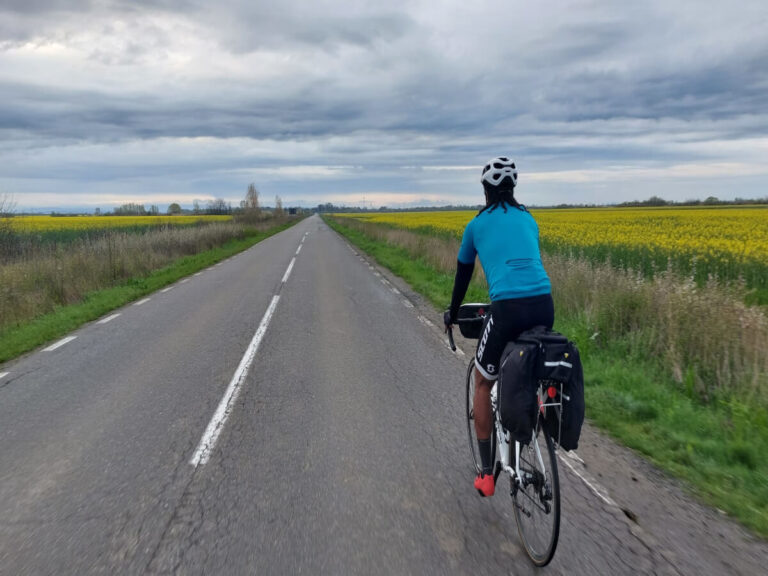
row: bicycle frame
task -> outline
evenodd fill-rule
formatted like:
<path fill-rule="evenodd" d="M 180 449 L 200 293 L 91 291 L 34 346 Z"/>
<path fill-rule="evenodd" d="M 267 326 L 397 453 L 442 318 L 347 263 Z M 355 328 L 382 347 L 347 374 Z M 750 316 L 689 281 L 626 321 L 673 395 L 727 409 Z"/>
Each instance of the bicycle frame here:
<path fill-rule="evenodd" d="M 512 467 L 511 456 L 511 444 L 509 434 L 502 426 L 498 411 L 497 392 L 497 383 L 494 383 L 491 392 L 491 404 L 497 440 L 497 448 L 501 466 L 501 470 L 511 475 L 519 486 L 527 485 L 533 479 L 530 474 L 523 474 L 520 469 L 520 457 L 521 445 L 519 441 L 514 442 L 515 449 L 514 462 L 514 467 Z M 542 470 L 546 473 L 546 468 L 543 460 L 538 442 L 536 438 L 539 425 L 538 419 L 532 434 L 532 441 L 537 460 Z M 542 410 L 549 406 L 560 406 L 562 403 L 542 403 L 542 392 L 540 388 L 539 397 L 539 405 Z"/>
<path fill-rule="evenodd" d="M 496 381 L 491 390 L 491 404 L 495 427 L 497 448 L 500 460 L 501 470 L 511 475 L 518 486 L 525 486 L 533 480 L 530 474 L 523 474 L 520 469 L 520 459 L 521 445 L 519 441 L 515 441 L 514 467 L 512 467 L 510 450 L 511 444 L 509 434 L 502 426 L 498 410 L 497 391 L 498 384 Z M 562 409 L 563 385 L 559 384 L 560 401 L 546 401 L 548 387 L 545 387 L 546 381 L 539 381 L 538 398 L 539 409 L 544 415 L 548 407 Z M 537 460 L 542 470 L 546 474 L 546 469 L 537 438 L 540 422 L 538 417 L 532 433 L 532 441 Z M 455 352 L 456 348 L 451 326 L 445 326 L 450 348 Z"/>

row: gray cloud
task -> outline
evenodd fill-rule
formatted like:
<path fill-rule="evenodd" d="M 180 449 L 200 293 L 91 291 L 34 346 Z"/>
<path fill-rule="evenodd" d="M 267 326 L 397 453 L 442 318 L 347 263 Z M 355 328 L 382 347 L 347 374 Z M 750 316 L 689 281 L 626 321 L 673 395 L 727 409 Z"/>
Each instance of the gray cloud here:
<path fill-rule="evenodd" d="M 0 76 L 0 189 L 12 188 L 26 194 L 48 186 L 53 173 L 77 187 L 78 179 L 119 185 L 124 195 L 139 174 L 155 190 L 183 185 L 214 192 L 255 178 L 298 194 L 311 180 L 316 193 L 434 193 L 460 196 L 477 182 L 473 172 L 426 173 L 408 166 L 478 165 L 496 152 L 512 153 L 535 172 L 593 170 L 588 177 L 604 178 L 604 167 L 661 168 L 693 163 L 745 164 L 743 184 L 758 193 L 752 166 L 765 165 L 768 127 L 768 41 L 763 32 L 765 17 L 760 2 L 744 2 L 741 12 L 715 4 L 649 2 L 618 6 L 609 2 L 584 2 L 566 12 L 550 1 L 522 6 L 508 18 L 499 17 L 494 3 L 355 3 L 282 1 L 209 3 L 200 1 L 70 2 L 5 2 L 0 11 Z M 530 180 L 555 201 L 568 191 L 569 182 Z M 291 165 L 341 167 L 345 170 L 263 171 Z M 204 142 L 208 155 L 189 162 L 179 156 Z M 159 142 L 154 160 L 133 152 L 134 146 Z M 666 185 L 669 197 L 676 193 L 674 181 Z"/>

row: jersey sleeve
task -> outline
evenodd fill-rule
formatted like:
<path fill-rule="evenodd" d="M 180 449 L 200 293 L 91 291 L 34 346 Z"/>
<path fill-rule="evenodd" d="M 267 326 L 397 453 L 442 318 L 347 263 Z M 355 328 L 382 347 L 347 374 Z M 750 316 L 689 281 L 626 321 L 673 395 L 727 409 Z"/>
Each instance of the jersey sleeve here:
<path fill-rule="evenodd" d="M 474 219 L 467 224 L 464 232 L 461 245 L 458 254 L 458 261 L 465 264 L 474 263 L 477 253 L 474 243 L 473 232 L 473 225 Z"/>

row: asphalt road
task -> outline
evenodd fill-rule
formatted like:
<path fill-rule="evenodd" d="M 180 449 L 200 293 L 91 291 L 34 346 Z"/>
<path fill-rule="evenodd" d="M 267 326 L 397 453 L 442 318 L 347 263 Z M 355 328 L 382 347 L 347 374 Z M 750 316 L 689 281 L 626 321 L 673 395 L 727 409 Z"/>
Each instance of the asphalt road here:
<path fill-rule="evenodd" d="M 492 499 L 480 499 L 473 489 L 463 410 L 463 376 L 467 358 L 449 352 L 436 325 L 439 315 L 397 280 L 367 262 L 315 216 L 235 257 L 73 333 L 76 338 L 0 367 L 0 574 L 449 574 L 534 574 L 520 545 L 508 497 L 501 488 Z M 758 574 L 768 563 L 768 547 L 717 512 L 696 503 L 674 483 L 629 452 L 587 428 L 578 457 L 560 458 L 563 522 L 558 552 L 547 574 Z"/>

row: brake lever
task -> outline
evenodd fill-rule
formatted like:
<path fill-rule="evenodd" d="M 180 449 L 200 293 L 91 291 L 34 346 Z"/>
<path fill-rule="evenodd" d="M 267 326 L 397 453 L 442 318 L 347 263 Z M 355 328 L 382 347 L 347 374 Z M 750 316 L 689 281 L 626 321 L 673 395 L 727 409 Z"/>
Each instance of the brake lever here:
<path fill-rule="evenodd" d="M 452 326 L 450 325 L 446 325 L 445 329 L 448 336 L 449 343 L 451 350 L 455 352 L 456 350 L 456 346 L 454 341 L 453 334 Z"/>

